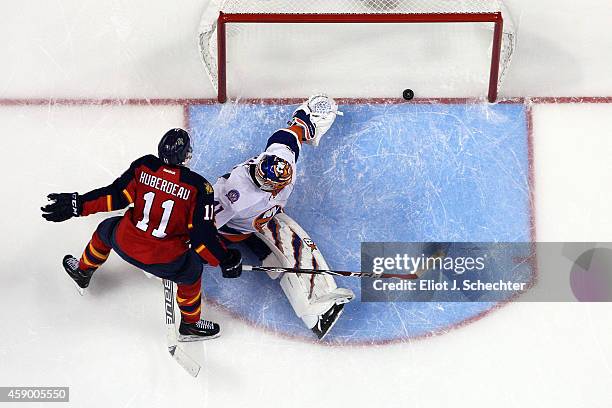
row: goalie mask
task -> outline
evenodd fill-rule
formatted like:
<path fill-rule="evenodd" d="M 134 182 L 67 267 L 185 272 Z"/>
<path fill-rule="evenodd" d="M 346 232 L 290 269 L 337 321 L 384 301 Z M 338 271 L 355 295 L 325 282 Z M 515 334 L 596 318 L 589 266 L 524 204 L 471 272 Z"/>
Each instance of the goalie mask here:
<path fill-rule="evenodd" d="M 261 190 L 269 192 L 278 192 L 291 183 L 293 175 L 293 169 L 290 163 L 280 157 L 272 155 L 263 155 L 255 165 L 254 176 Z"/>

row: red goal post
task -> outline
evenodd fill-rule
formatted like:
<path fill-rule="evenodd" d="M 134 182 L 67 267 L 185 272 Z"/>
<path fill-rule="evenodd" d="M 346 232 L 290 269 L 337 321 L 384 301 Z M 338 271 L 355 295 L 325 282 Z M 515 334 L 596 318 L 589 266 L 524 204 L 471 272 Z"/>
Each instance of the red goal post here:
<path fill-rule="evenodd" d="M 203 15 L 198 38 L 201 58 L 213 86 L 217 92 L 218 102 L 223 103 L 227 101 L 227 68 L 226 63 L 227 35 L 226 24 L 237 23 L 285 24 L 322 23 L 330 24 L 341 23 L 348 24 L 373 23 L 491 23 L 493 27 L 491 59 L 488 82 L 488 101 L 496 102 L 500 84 L 510 63 L 516 40 L 512 21 L 500 0 L 213 0 Z"/>

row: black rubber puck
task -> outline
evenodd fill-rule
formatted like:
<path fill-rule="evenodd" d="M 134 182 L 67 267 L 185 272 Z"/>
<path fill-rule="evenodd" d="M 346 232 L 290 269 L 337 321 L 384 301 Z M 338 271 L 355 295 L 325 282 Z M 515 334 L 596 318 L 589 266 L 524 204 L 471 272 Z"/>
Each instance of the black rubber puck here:
<path fill-rule="evenodd" d="M 403 92 L 403 98 L 408 101 L 412 100 L 414 98 L 414 94 L 413 90 L 409 89 L 405 89 Z"/>

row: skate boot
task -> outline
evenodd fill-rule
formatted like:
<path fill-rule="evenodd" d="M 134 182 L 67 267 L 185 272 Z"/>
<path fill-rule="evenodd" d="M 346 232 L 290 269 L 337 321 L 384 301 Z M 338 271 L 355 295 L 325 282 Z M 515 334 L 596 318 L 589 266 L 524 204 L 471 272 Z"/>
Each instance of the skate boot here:
<path fill-rule="evenodd" d="M 181 320 L 178 339 L 179 341 L 184 342 L 201 341 L 215 338 L 220 336 L 220 326 L 216 323 L 205 320 L 200 320 L 195 323 L 187 323 Z"/>
<path fill-rule="evenodd" d="M 311 329 L 315 334 L 319 340 L 323 339 L 335 324 L 343 311 L 344 304 L 335 304 L 326 312 L 320 316 L 318 321 L 316 325 Z"/>
<path fill-rule="evenodd" d="M 94 272 L 94 269 L 81 270 L 79 267 L 79 260 L 71 255 L 66 255 L 63 259 L 63 265 L 65 270 L 70 277 L 74 283 L 80 295 L 82 296 L 85 294 L 85 290 L 89 285 L 92 276 Z"/>

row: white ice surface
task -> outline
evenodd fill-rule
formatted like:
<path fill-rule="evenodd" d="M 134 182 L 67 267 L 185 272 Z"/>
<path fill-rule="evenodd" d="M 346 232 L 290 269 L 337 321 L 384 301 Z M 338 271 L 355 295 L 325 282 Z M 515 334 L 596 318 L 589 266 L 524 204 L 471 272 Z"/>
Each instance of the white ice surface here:
<path fill-rule="evenodd" d="M 581 105 L 539 105 L 534 108 L 534 145 L 537 212 L 536 216 L 538 239 L 542 241 L 612 241 L 612 215 L 610 211 L 610 189 L 606 187 L 612 185 L 612 104 L 583 104 Z"/>
<path fill-rule="evenodd" d="M 196 45 L 197 26 L 207 1 L 182 0 L 178 6 L 172 2 L 133 0 L 128 2 L 115 0 L 102 3 L 91 0 L 53 0 L 44 2 L 30 0 L 19 3 L 4 0 L 0 5 L 3 62 L 0 66 L 0 97 L 213 97 L 213 91 L 201 66 Z M 229 60 L 230 86 L 242 96 L 289 96 L 322 88 L 337 96 L 398 96 L 403 88 L 410 86 L 421 96 L 472 96 L 485 94 L 487 49 L 490 39 L 489 30 L 464 28 L 454 34 L 450 28 L 420 35 L 411 28 L 393 28 L 381 37 L 381 26 L 358 31 L 340 29 L 323 44 L 321 35 L 333 30 L 327 26 L 323 29 L 311 28 L 306 44 L 293 45 L 283 33 L 273 38 L 274 48 L 261 49 L 263 45 L 257 38 L 230 40 L 228 51 L 231 58 L 237 46 L 247 55 Z M 612 18 L 612 8 L 607 0 L 592 0 L 577 2 L 570 0 L 510 0 L 505 3 L 513 15 L 519 36 L 517 52 L 501 96 L 541 96 L 612 95 L 612 78 L 610 74 L 612 39 L 607 28 Z M 243 58 L 260 49 L 256 61 Z M 476 32 L 464 38 L 463 30 Z M 279 88 L 266 89 L 271 82 Z M 297 75 L 305 69 L 309 75 Z M 293 30 L 288 25 L 280 30 Z"/>
<path fill-rule="evenodd" d="M 194 344 L 187 348 L 204 366 L 198 380 L 191 379 L 168 357 L 165 351 L 161 285 L 112 257 L 104 274 L 98 276 L 90 297 L 80 298 L 59 269 L 60 256 L 69 251 L 78 252 L 100 217 L 52 225 L 42 222 L 38 210 L 46 193 L 56 190 L 84 190 L 110 181 L 133 158 L 154 149 L 157 136 L 169 127 L 183 124 L 181 107 L 112 107 L 2 106 L 0 112 L 2 194 L 2 295 L 0 299 L 0 385 L 71 385 L 71 407 L 106 407 L 110 406 L 153 407 L 181 406 L 230 407 L 289 406 L 474 407 L 609 407 L 612 402 L 612 329 L 609 304 L 512 304 L 469 326 L 432 339 L 392 346 L 331 348 L 288 340 L 255 330 L 210 307 L 206 315 L 224 324 L 224 337 L 205 346 Z M 213 97 L 200 64 L 193 36 L 206 1 L 184 0 L 180 2 L 57 1 L 0 2 L 2 58 L 0 66 L 0 98 L 103 97 Z M 540 240 L 610 240 L 610 164 L 612 117 L 609 105 L 539 105 L 534 108 L 537 234 Z M 609 1 L 508 1 L 520 30 L 519 48 L 503 94 L 510 96 L 611 95 L 612 37 L 607 33 L 612 11 Z M 343 91 L 343 96 L 382 96 L 404 86 L 405 74 L 401 69 L 390 73 L 388 84 L 361 89 L 340 69 L 337 78 L 326 83 L 329 92 Z M 260 82 L 244 79 L 243 93 L 264 93 Z M 453 96 L 454 87 L 447 84 L 428 95 Z M 279 95 L 299 94 L 294 82 L 287 82 Z M 286 75 L 276 64 L 269 71 Z M 345 37 L 340 45 L 353 47 Z"/>

